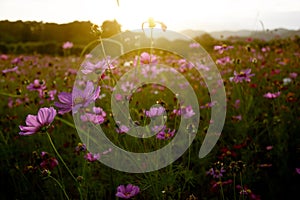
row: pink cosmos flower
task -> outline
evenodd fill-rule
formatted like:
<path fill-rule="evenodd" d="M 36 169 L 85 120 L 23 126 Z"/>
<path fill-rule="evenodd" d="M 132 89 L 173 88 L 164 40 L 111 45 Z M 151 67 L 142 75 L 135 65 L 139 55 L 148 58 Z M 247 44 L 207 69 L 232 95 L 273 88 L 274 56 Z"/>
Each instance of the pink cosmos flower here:
<path fill-rule="evenodd" d="M 300 173 L 300 168 L 296 168 L 296 171 L 299 175 Z"/>
<path fill-rule="evenodd" d="M 232 183 L 234 182 L 230 179 L 226 181 L 221 182 L 223 181 L 219 181 L 213 184 L 212 188 L 215 188 L 219 185 L 223 185 L 221 186 L 227 185 Z"/>
<path fill-rule="evenodd" d="M 198 62 L 195 64 L 195 68 L 198 70 L 203 71 L 210 71 L 210 67 L 207 66 L 202 64 L 203 63 Z M 193 68 L 193 64 L 191 64 L 192 66 Z"/>
<path fill-rule="evenodd" d="M 43 91 L 39 90 L 39 97 L 42 99 L 47 99 L 51 101 L 53 101 L 55 97 L 57 91 L 55 90 L 51 90 L 49 91 L 45 90 Z"/>
<path fill-rule="evenodd" d="M 291 78 L 295 79 L 298 75 L 296 72 L 292 72 L 289 74 L 290 78 Z"/>
<path fill-rule="evenodd" d="M 231 63 L 232 62 L 229 56 L 227 56 L 216 60 L 216 64 L 225 65 L 228 63 Z"/>
<path fill-rule="evenodd" d="M 141 69 L 141 72 L 144 76 L 146 78 L 150 77 L 151 78 L 155 78 L 160 72 L 159 68 L 158 70 L 157 67 L 155 65 L 153 66 L 148 65 L 144 67 Z"/>
<path fill-rule="evenodd" d="M 188 46 L 191 48 L 199 48 L 200 46 L 200 44 L 196 42 L 192 43 Z"/>
<path fill-rule="evenodd" d="M 207 103 L 204 105 L 200 106 L 200 109 L 210 108 L 214 106 L 217 102 L 215 101 Z"/>
<path fill-rule="evenodd" d="M 273 146 L 268 146 L 267 145 L 266 150 L 268 150 L 268 151 L 273 149 Z"/>
<path fill-rule="evenodd" d="M 178 63 L 179 67 L 179 71 L 181 72 L 185 72 L 193 67 L 193 64 L 185 59 L 179 59 L 177 63 Z"/>
<path fill-rule="evenodd" d="M 185 118 L 190 118 L 195 115 L 195 113 L 191 105 L 188 106 L 183 108 L 181 108 L 181 115 Z"/>
<path fill-rule="evenodd" d="M 111 59 L 109 56 L 102 60 L 101 60 L 94 64 L 89 61 L 83 63 L 82 66 L 83 69 L 81 70 L 83 74 L 88 74 L 92 72 L 97 72 L 95 73 L 103 74 L 105 70 L 110 69 L 114 69 L 117 63 L 116 62 L 116 61 L 111 60 Z"/>
<path fill-rule="evenodd" d="M 167 140 L 173 137 L 175 133 L 176 130 L 175 129 L 173 130 L 172 131 L 169 127 L 167 130 L 165 126 L 156 136 L 157 139 L 162 140 Z"/>
<path fill-rule="evenodd" d="M 26 126 L 24 126 L 20 125 L 19 127 L 21 131 L 20 133 L 19 131 L 19 135 L 25 136 L 26 135 L 30 135 L 34 134 L 38 132 L 44 128 L 47 128 L 53 121 L 56 115 L 56 110 L 52 107 L 48 108 L 40 108 L 37 114 L 38 115 L 31 115 L 29 114 L 26 119 Z"/>
<path fill-rule="evenodd" d="M 70 93 L 64 92 L 62 92 L 58 94 L 58 96 L 59 102 L 54 102 L 54 105 L 59 109 L 58 113 L 62 115 L 71 111 L 72 109 L 72 94 Z"/>
<path fill-rule="evenodd" d="M 262 52 L 266 52 L 270 51 L 270 47 L 266 46 L 268 47 L 262 47 L 261 50 Z"/>
<path fill-rule="evenodd" d="M 237 99 L 234 104 L 233 106 L 237 109 L 240 107 L 240 99 Z"/>
<path fill-rule="evenodd" d="M 121 185 L 117 187 L 117 191 L 116 196 L 124 199 L 128 199 L 135 196 L 140 192 L 140 188 L 137 186 L 131 185 L 133 184 L 128 184 L 127 186 L 123 185 Z"/>
<path fill-rule="evenodd" d="M 225 51 L 231 49 L 233 49 L 233 46 L 221 45 L 223 46 L 217 45 L 213 47 L 215 48 L 214 49 L 216 52 L 217 50 L 219 54 L 221 54 Z"/>
<path fill-rule="evenodd" d="M 129 131 L 129 127 L 128 127 L 124 125 L 118 125 L 118 128 L 116 128 L 117 133 L 122 134 L 123 133 L 127 133 Z"/>
<path fill-rule="evenodd" d="M 150 64 L 150 65 L 154 65 L 158 63 L 158 60 L 156 56 L 154 55 L 150 55 L 149 53 L 145 52 L 144 52 L 140 55 L 139 59 L 137 56 L 134 61 L 134 66 L 137 66 L 138 62 L 138 59 L 140 63 L 145 65 Z"/>
<path fill-rule="evenodd" d="M 103 116 L 91 113 L 85 113 L 85 114 L 80 116 L 80 118 L 83 122 L 87 122 L 87 121 L 91 122 L 95 124 L 102 124 L 104 121 L 105 120 Z"/>
<path fill-rule="evenodd" d="M 145 111 L 146 116 L 151 118 L 152 117 L 161 116 L 165 111 L 165 109 L 164 108 L 160 106 L 161 107 L 151 107 L 149 111 Z"/>
<path fill-rule="evenodd" d="M 23 59 L 23 57 L 21 56 L 19 57 L 14 58 L 11 62 L 13 64 L 19 64 Z"/>
<path fill-rule="evenodd" d="M 123 98 L 124 97 L 120 94 L 116 94 L 115 97 L 115 98 L 117 101 L 121 101 Z"/>
<path fill-rule="evenodd" d="M 11 72 L 18 72 L 18 66 L 16 66 L 16 67 L 2 70 L 2 73 L 5 74 Z"/>
<path fill-rule="evenodd" d="M 73 47 L 73 43 L 68 41 L 66 42 L 62 45 L 63 50 L 64 49 L 71 49 Z"/>
<path fill-rule="evenodd" d="M 232 81 L 236 83 L 237 83 L 241 82 L 240 83 L 244 81 L 247 82 L 251 82 L 251 79 L 250 78 L 255 75 L 253 74 L 251 74 L 251 70 L 250 68 L 248 69 L 242 70 L 238 73 L 239 72 L 234 71 L 234 77 L 230 77 L 230 81 L 232 82 Z"/>
<path fill-rule="evenodd" d="M 98 107 L 93 107 L 93 113 L 85 113 L 85 114 L 80 116 L 81 120 L 85 122 L 87 121 L 91 122 L 95 124 L 102 124 L 105 120 L 106 114 L 102 108 Z"/>
<path fill-rule="evenodd" d="M 238 116 L 232 116 L 232 119 L 236 121 L 241 121 L 242 120 L 242 116 L 240 115 L 236 115 Z"/>
<path fill-rule="evenodd" d="M 46 89 L 45 81 L 43 80 L 35 79 L 32 84 L 31 82 L 27 87 L 28 90 L 31 91 L 42 91 Z"/>
<path fill-rule="evenodd" d="M 274 99 L 280 96 L 281 92 L 279 91 L 275 93 L 271 93 L 269 92 L 263 95 L 264 97 L 270 99 Z"/>
<path fill-rule="evenodd" d="M 86 85 L 84 90 L 79 89 L 76 87 L 73 88 L 72 97 L 73 102 L 74 104 L 73 109 L 75 112 L 81 107 L 87 107 L 87 106 L 98 98 L 100 94 L 100 86 L 99 86 L 95 88 L 92 82 L 91 81 L 87 81 Z"/>
<path fill-rule="evenodd" d="M 58 162 L 56 158 L 54 157 L 50 157 L 50 156 L 47 152 L 43 151 L 42 153 L 41 151 L 41 155 L 42 163 L 41 161 L 40 166 L 42 169 L 46 169 L 51 170 L 55 168 L 57 165 L 58 167 Z"/>
<path fill-rule="evenodd" d="M 164 125 L 156 125 L 150 129 L 156 133 L 157 133 L 161 131 L 166 129 L 166 126 Z"/>
<path fill-rule="evenodd" d="M 112 148 L 109 148 L 109 149 L 103 152 L 102 151 L 102 155 L 105 155 L 111 152 L 112 152 Z"/>
<path fill-rule="evenodd" d="M 254 194 L 247 186 L 242 187 L 241 185 L 237 185 L 236 187 L 239 191 L 240 195 L 245 195 L 249 196 L 249 199 L 252 200 L 259 200 L 261 199 L 259 195 Z"/>
<path fill-rule="evenodd" d="M 9 57 L 5 54 L 1 54 L 0 57 L 1 60 L 8 60 Z"/>
<path fill-rule="evenodd" d="M 217 179 L 221 177 L 223 177 L 223 173 L 226 172 L 224 168 L 222 166 L 220 170 L 218 169 L 210 168 L 209 171 L 208 171 L 205 173 L 214 177 L 212 178 L 217 178 Z"/>
<path fill-rule="evenodd" d="M 121 85 L 121 87 L 122 91 L 126 93 L 127 92 L 129 92 L 133 90 L 134 88 L 134 83 L 127 81 Z"/>
<path fill-rule="evenodd" d="M 270 73 L 271 76 L 273 76 L 281 73 L 281 70 L 279 69 L 272 69 Z"/>
<path fill-rule="evenodd" d="M 89 162 L 94 162 L 100 158 L 100 154 L 98 154 L 100 153 L 94 154 L 90 152 L 88 153 L 84 156 L 84 160 L 85 159 Z"/>

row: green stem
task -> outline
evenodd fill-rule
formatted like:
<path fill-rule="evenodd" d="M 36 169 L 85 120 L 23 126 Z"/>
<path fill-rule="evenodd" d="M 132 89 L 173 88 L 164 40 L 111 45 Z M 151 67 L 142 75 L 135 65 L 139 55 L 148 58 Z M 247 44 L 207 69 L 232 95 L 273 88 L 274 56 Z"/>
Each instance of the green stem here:
<path fill-rule="evenodd" d="M 191 162 L 191 146 L 188 148 L 188 166 L 187 166 L 190 171 L 190 162 Z M 189 135 L 189 144 L 191 144 L 191 136 Z M 190 133 L 189 133 L 190 134 Z"/>
<path fill-rule="evenodd" d="M 95 143 L 99 142 L 94 138 L 89 136 L 91 135 L 89 134 L 87 134 L 86 131 L 83 130 L 78 127 L 77 127 L 72 123 L 64 119 L 59 117 L 55 117 L 55 119 L 56 119 L 73 128 L 77 130 L 77 132 L 79 132 L 83 134 L 88 137 L 88 139 L 93 141 Z"/>
<path fill-rule="evenodd" d="M 100 35 L 100 42 L 104 57 L 106 64 L 108 68 L 109 75 L 111 75 L 113 82 L 112 86 L 113 85 L 118 82 L 117 81 L 117 80 L 113 73 L 111 67 L 110 69 L 110 64 L 107 59 L 107 55 L 103 44 L 103 41 Z"/>
<path fill-rule="evenodd" d="M 54 118 L 62 122 L 71 127 L 76 129 L 75 125 L 72 123 L 64 119 L 59 117 L 56 117 Z"/>
<path fill-rule="evenodd" d="M 69 200 L 70 199 L 67 194 L 64 188 L 60 182 L 55 178 L 50 175 L 48 177 L 52 179 L 53 181 L 57 183 L 63 192 L 67 200 Z"/>
<path fill-rule="evenodd" d="M 234 173 L 233 178 L 233 183 L 234 189 L 233 187 L 234 196 L 234 200 L 236 200 L 236 179 L 235 181 L 236 176 Z"/>
<path fill-rule="evenodd" d="M 150 62 L 151 64 L 153 53 L 153 43 L 154 45 L 153 36 L 153 28 L 151 28 L 151 34 L 150 38 L 151 36 L 151 41 L 150 54 Z"/>
<path fill-rule="evenodd" d="M 223 189 L 222 184 L 221 178 L 219 178 L 220 183 L 220 187 L 221 191 L 222 199 L 225 200 L 224 193 Z"/>
<path fill-rule="evenodd" d="M 241 187 L 243 191 L 244 189 L 244 188 L 242 180 L 242 173 L 240 171 L 240 177 Z M 242 193 L 242 199 L 244 200 L 245 199 L 244 196 L 244 190 Z"/>
<path fill-rule="evenodd" d="M 16 95 L 3 92 L 0 91 L 0 95 L 11 97 L 17 98 L 22 96 L 19 95 Z"/>
<path fill-rule="evenodd" d="M 98 39 L 97 39 L 95 40 L 94 40 L 87 44 L 82 51 L 80 55 L 80 57 L 83 57 L 88 48 L 98 42 L 102 42 Z"/>
<path fill-rule="evenodd" d="M 46 133 L 47 135 L 50 143 L 53 149 L 57 156 L 68 172 L 75 182 L 77 186 L 78 191 L 80 195 L 80 199 L 82 199 L 82 195 L 81 190 L 79 184 L 77 180 L 71 171 L 68 167 L 59 153 L 56 148 L 53 142 L 49 133 L 47 131 Z"/>

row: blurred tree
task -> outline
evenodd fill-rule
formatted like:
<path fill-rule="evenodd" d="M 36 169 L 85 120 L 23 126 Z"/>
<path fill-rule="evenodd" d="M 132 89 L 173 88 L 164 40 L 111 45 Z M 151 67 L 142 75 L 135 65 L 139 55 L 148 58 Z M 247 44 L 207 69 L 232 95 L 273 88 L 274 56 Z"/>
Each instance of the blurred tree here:
<path fill-rule="evenodd" d="M 103 22 L 101 26 L 102 34 L 101 32 L 101 37 L 106 38 L 110 37 L 121 32 L 121 26 L 116 20 L 110 21 L 111 20 L 107 20 Z"/>
<path fill-rule="evenodd" d="M 83 22 L 75 21 L 71 23 L 64 24 L 48 23 L 29 21 L 24 22 L 19 20 L 20 21 L 13 22 L 7 21 L 0 21 L 0 43 L 8 43 L 31 42 L 48 42 L 48 41 L 61 43 L 67 41 L 71 41 L 78 44 L 86 44 L 93 40 L 97 39 L 90 31 L 90 27 L 92 26 L 92 22 Z"/>
<path fill-rule="evenodd" d="M 206 49 L 213 49 L 213 46 L 216 44 L 217 40 L 213 38 L 210 34 L 206 33 L 204 33 L 204 34 L 193 39 L 196 41 L 201 44 L 201 46 L 205 48 Z"/>

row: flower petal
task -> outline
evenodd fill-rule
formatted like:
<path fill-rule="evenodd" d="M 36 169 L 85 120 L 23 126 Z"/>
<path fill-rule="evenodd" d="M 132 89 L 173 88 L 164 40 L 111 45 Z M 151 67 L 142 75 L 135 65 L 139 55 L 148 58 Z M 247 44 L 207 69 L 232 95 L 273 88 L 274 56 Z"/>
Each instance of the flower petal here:
<path fill-rule="evenodd" d="M 62 93 L 58 94 L 58 98 L 60 102 L 66 104 L 70 104 L 71 106 L 72 102 L 72 94 L 70 93 L 64 92 L 60 92 Z"/>
<path fill-rule="evenodd" d="M 119 187 L 118 185 L 117 191 L 120 192 L 125 193 L 126 190 L 124 185 L 120 185 Z"/>
<path fill-rule="evenodd" d="M 48 108 L 43 108 L 39 109 L 37 116 L 37 118 L 38 122 L 42 125 L 46 124 L 46 123 L 48 119 Z"/>
<path fill-rule="evenodd" d="M 38 128 L 36 127 L 32 127 L 24 126 L 20 125 L 19 127 L 21 131 L 22 132 L 18 132 L 20 133 L 18 134 L 23 136 L 35 134 L 38 130 Z"/>
<path fill-rule="evenodd" d="M 52 120 L 53 122 L 55 115 L 56 117 L 56 110 L 52 107 L 48 108 L 44 107 L 46 108 L 42 108 L 38 111 L 37 118 L 40 123 L 40 124 L 44 125 L 48 125 L 48 124 L 52 123 Z"/>
<path fill-rule="evenodd" d="M 34 115 L 30 115 L 30 113 L 26 118 L 26 125 L 29 126 L 35 127 L 39 127 L 42 125 L 38 122 L 37 118 L 38 117 Z"/>

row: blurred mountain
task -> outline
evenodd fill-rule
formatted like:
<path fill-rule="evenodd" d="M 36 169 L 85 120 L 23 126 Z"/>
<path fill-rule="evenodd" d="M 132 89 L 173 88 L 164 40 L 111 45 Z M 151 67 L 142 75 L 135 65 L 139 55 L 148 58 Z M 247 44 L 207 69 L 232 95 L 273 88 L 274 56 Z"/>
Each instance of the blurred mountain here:
<path fill-rule="evenodd" d="M 181 33 L 190 37 L 193 38 L 200 36 L 207 33 L 208 32 L 197 30 L 187 29 L 180 32 Z"/>
<path fill-rule="evenodd" d="M 192 38 L 199 37 L 204 34 L 208 34 L 214 38 L 220 40 L 231 38 L 250 38 L 266 40 L 267 41 L 273 39 L 281 38 L 285 38 L 295 36 L 300 36 L 300 29 L 298 30 L 290 30 L 282 28 L 277 29 L 261 31 L 242 30 L 236 31 L 220 31 L 206 32 L 199 30 L 193 30 L 189 29 L 181 31 L 181 33 L 186 35 Z"/>

